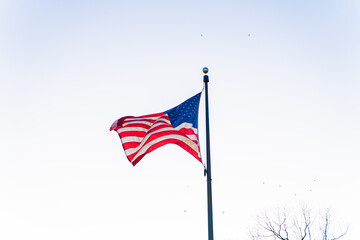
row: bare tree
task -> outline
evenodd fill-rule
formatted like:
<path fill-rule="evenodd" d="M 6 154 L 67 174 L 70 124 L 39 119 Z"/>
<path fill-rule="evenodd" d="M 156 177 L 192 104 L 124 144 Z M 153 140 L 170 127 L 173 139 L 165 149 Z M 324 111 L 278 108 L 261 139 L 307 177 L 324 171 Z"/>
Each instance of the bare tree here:
<path fill-rule="evenodd" d="M 299 211 L 296 212 L 285 209 L 279 209 L 274 213 L 265 212 L 257 217 L 257 226 L 250 230 L 250 236 L 252 240 L 337 240 L 345 236 L 348 230 L 348 227 L 344 232 L 339 228 L 332 227 L 331 220 L 330 210 L 328 209 L 318 217 L 313 218 L 311 210 L 307 206 L 302 206 Z"/>

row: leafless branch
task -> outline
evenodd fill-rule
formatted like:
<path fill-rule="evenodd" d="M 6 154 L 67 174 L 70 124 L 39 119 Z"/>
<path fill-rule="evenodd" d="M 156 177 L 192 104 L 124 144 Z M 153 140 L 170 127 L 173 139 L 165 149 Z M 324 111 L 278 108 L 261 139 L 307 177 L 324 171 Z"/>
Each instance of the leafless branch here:
<path fill-rule="evenodd" d="M 346 235 L 348 229 L 340 235 L 330 235 L 333 230 L 330 219 L 330 209 L 326 210 L 322 218 L 319 219 L 315 218 L 315 220 L 320 221 L 320 227 L 316 230 L 313 225 L 314 220 L 312 216 L 311 211 L 308 207 L 302 205 L 300 214 L 296 214 L 296 212 L 290 212 L 285 209 L 283 209 L 274 214 L 270 215 L 268 212 L 264 212 L 261 216 L 258 216 L 257 223 L 257 229 L 250 234 L 251 240 L 312 240 L 312 238 L 326 240 L 338 240 Z"/>

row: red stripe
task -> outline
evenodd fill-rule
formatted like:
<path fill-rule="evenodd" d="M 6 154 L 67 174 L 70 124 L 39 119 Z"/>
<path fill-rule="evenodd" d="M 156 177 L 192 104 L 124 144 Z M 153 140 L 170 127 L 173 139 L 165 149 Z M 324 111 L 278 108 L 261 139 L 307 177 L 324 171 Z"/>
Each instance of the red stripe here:
<path fill-rule="evenodd" d="M 164 112 L 162 112 L 160 113 L 152 114 L 144 115 L 136 117 L 136 118 L 140 118 L 153 117 L 164 116 Z"/>
<path fill-rule="evenodd" d="M 198 153 L 191 148 L 186 144 L 180 140 L 171 138 L 170 138 L 162 141 L 151 146 L 145 153 L 138 156 L 132 163 L 134 166 L 147 154 L 151 152 L 164 145 L 169 144 L 175 144 L 179 146 L 188 152 L 193 156 L 199 161 L 201 162 L 201 158 L 199 158 Z M 136 154 L 136 153 L 133 154 L 128 156 L 128 157 L 130 161 L 131 162 Z"/>
<path fill-rule="evenodd" d="M 193 129 L 185 128 L 180 128 L 182 129 L 178 130 L 184 134 L 189 135 L 197 135 L 194 131 Z"/>
<path fill-rule="evenodd" d="M 124 131 L 126 132 L 122 132 L 118 135 L 120 135 L 120 137 L 126 137 L 131 136 L 144 137 L 146 136 L 146 132 L 144 131 Z"/>
<path fill-rule="evenodd" d="M 142 118 L 155 117 L 160 117 L 164 115 L 164 114 L 162 111 L 161 113 L 151 114 L 139 116 L 136 117 L 132 116 L 127 117 L 126 120 L 130 119 L 129 120 Z"/>
<path fill-rule="evenodd" d="M 128 143 L 123 143 L 123 146 L 125 150 L 129 149 L 130 148 L 135 148 L 139 146 L 141 142 L 140 143 L 138 142 L 126 142 Z"/>

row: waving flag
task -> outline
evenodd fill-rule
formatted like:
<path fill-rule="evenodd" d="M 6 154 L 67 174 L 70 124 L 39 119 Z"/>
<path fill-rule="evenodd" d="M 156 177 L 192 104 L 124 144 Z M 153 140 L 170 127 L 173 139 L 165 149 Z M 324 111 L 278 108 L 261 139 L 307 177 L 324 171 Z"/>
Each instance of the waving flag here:
<path fill-rule="evenodd" d="M 195 157 L 199 161 L 201 162 L 201 158 L 198 137 L 198 110 L 201 92 L 179 105 L 167 111 L 159 113 L 140 116 L 138 117 L 128 116 L 120 118 L 113 123 L 110 129 L 118 132 L 126 155 L 129 161 L 135 166 L 145 155 L 162 146 L 169 143 L 175 144 L 181 147 Z"/>

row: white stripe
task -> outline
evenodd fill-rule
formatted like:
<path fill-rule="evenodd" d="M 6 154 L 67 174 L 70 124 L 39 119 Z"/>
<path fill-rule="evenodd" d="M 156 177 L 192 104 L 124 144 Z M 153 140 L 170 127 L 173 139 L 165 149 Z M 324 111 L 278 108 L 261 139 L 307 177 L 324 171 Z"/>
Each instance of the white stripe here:
<path fill-rule="evenodd" d="M 165 121 L 156 121 L 151 127 L 149 130 L 157 127 L 162 125 L 167 126 L 171 126 L 170 123 L 171 122 Z"/>
<path fill-rule="evenodd" d="M 196 144 L 185 137 L 181 135 L 168 135 L 161 137 L 157 138 L 143 146 L 139 152 L 135 155 L 132 161 L 132 162 L 136 160 L 137 157 L 145 153 L 149 148 L 155 144 L 167 139 L 177 139 L 185 143 L 186 144 L 196 152 L 198 153 L 198 157 L 199 155 L 199 153 L 197 144 Z"/>
<path fill-rule="evenodd" d="M 190 135 L 186 134 L 186 136 L 190 138 L 190 139 L 194 141 L 198 141 L 197 136 L 195 135 Z"/>
<path fill-rule="evenodd" d="M 169 120 L 165 118 L 162 117 L 160 118 L 153 123 L 162 122 L 169 124 L 171 124 L 170 120 Z"/>
<path fill-rule="evenodd" d="M 193 127 L 193 125 L 194 124 L 185 122 L 181 124 L 174 129 L 179 130 L 183 128 L 190 129 L 192 129 L 196 135 L 198 133 L 198 129 Z"/>
<path fill-rule="evenodd" d="M 116 131 L 119 133 L 130 131 L 134 131 L 145 132 L 149 129 L 141 127 L 127 127 L 125 128 L 121 128 Z"/>
<path fill-rule="evenodd" d="M 140 143 L 143 139 L 145 137 L 130 136 L 126 136 L 128 137 L 122 137 L 121 140 L 124 145 L 124 143 L 135 142 Z"/>
<path fill-rule="evenodd" d="M 126 127 L 127 125 L 134 124 L 142 124 L 150 126 L 154 123 L 147 121 L 128 121 L 130 122 L 123 123 L 123 125 L 121 126 Z"/>
<path fill-rule="evenodd" d="M 155 117 L 130 117 L 125 119 L 124 122 L 127 122 L 135 120 L 137 121 L 140 120 L 140 121 L 143 120 L 155 120 L 163 116 L 157 116 Z"/>
<path fill-rule="evenodd" d="M 142 118 L 136 117 L 128 118 L 124 120 L 123 125 L 124 126 L 129 125 L 127 124 L 138 123 L 143 123 L 145 124 L 150 123 L 150 124 L 147 125 L 151 125 L 151 123 L 150 122 L 150 121 L 159 119 L 159 118 L 163 116 L 158 116 L 156 117 L 140 117 Z"/>

